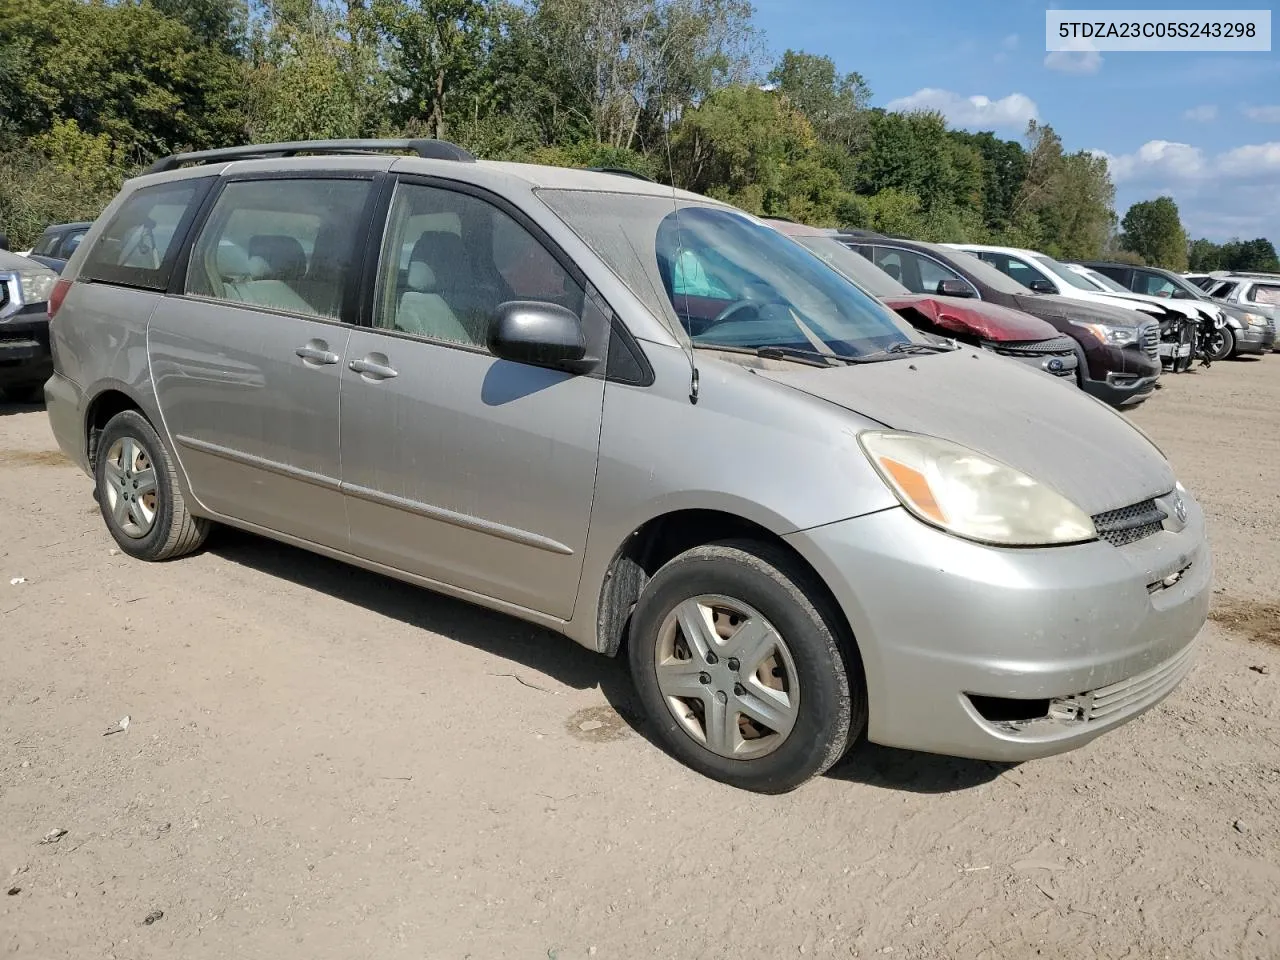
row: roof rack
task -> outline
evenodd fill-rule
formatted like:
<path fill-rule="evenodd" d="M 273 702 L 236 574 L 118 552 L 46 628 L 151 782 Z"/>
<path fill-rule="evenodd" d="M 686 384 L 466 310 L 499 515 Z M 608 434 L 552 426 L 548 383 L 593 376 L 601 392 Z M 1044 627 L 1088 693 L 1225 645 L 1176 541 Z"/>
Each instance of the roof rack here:
<path fill-rule="evenodd" d="M 171 155 L 155 161 L 146 172 L 150 174 L 171 171 L 188 164 L 203 164 L 235 160 L 294 156 L 303 153 L 326 154 L 372 154 L 391 151 L 411 151 L 421 158 L 449 160 L 461 162 L 475 162 L 476 158 L 466 150 L 452 143 L 441 140 L 420 138 L 416 139 L 344 139 L 299 141 L 246 145 Z"/>
<path fill-rule="evenodd" d="M 657 182 L 652 178 L 632 170 L 624 168 L 612 167 L 587 167 L 586 170 L 594 172 L 598 172 L 633 178 L 653 183 Z"/>

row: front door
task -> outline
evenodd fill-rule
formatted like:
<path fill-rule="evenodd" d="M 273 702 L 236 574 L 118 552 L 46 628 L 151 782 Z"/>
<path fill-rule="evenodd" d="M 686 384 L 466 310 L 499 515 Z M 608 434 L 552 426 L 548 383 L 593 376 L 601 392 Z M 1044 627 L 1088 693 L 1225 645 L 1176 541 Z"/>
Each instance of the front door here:
<path fill-rule="evenodd" d="M 182 295 L 166 297 L 150 321 L 149 358 L 159 406 L 194 494 L 210 510 L 263 527 L 340 549 L 347 547 L 347 527 L 340 487 L 339 409 L 341 360 L 353 327 L 342 320 L 347 292 L 353 283 L 352 254 L 358 245 L 350 224 L 358 223 L 370 189 L 370 179 L 320 178 L 241 180 L 226 183 L 193 246 Z"/>
<path fill-rule="evenodd" d="M 510 300 L 547 300 L 566 306 L 583 317 L 594 356 L 605 356 L 606 316 L 530 226 L 483 196 L 433 184 L 402 182 L 396 188 L 385 233 L 370 327 L 353 331 L 342 370 L 342 477 L 355 554 L 480 595 L 566 619 L 570 616 L 581 568 L 594 489 L 604 389 L 602 376 L 570 374 L 496 359 L 486 349 L 487 327 L 498 304 Z"/>

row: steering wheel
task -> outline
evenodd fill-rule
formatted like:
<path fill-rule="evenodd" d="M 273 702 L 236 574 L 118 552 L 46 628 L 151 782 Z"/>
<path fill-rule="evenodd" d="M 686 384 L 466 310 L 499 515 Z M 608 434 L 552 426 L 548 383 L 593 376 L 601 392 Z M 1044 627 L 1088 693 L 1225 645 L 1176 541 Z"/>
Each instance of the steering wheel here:
<path fill-rule="evenodd" d="M 765 307 L 780 306 L 784 308 L 789 308 L 789 304 L 785 301 L 777 299 L 761 300 L 748 298 L 736 301 L 728 305 L 721 311 L 700 331 L 699 337 L 719 325 L 728 322 L 739 312 L 749 307 L 759 310 Z"/>

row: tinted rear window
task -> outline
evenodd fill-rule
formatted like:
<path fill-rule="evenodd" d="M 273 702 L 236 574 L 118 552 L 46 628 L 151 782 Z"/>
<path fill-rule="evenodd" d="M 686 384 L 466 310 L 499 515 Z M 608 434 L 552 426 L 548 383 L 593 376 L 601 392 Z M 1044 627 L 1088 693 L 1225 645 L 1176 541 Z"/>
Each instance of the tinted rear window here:
<path fill-rule="evenodd" d="M 129 197 L 104 228 L 81 268 L 81 278 L 157 290 L 166 289 L 175 262 L 196 211 L 211 182 L 210 178 L 183 180 L 139 189 Z"/>

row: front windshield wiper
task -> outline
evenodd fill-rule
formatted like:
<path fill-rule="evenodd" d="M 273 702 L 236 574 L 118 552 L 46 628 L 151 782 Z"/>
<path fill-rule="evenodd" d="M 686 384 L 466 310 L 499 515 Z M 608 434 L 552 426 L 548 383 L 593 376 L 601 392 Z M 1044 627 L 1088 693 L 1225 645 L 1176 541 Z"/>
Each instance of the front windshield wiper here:
<path fill-rule="evenodd" d="M 957 348 L 951 345 L 905 341 L 895 343 L 886 349 L 885 352 L 896 354 L 926 352 L 951 352 Z"/>
<path fill-rule="evenodd" d="M 887 359 L 882 354 L 873 355 L 876 359 L 860 356 L 851 356 L 783 346 L 769 345 L 754 347 L 745 347 L 719 344 L 712 342 L 693 342 L 696 349 L 706 349 L 757 356 L 765 359 L 784 360 L 792 360 L 814 366 L 827 367 L 840 364 L 857 364 L 867 362 L 876 362 L 880 359 Z"/>

